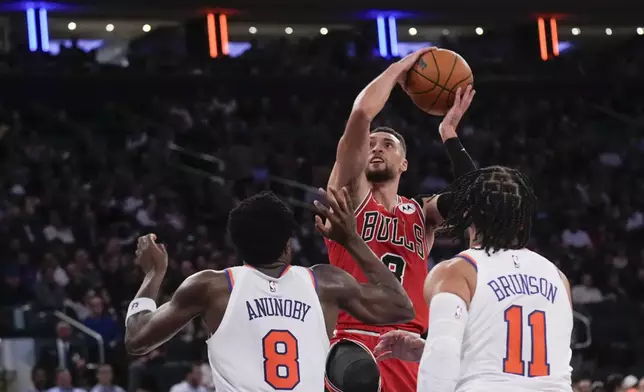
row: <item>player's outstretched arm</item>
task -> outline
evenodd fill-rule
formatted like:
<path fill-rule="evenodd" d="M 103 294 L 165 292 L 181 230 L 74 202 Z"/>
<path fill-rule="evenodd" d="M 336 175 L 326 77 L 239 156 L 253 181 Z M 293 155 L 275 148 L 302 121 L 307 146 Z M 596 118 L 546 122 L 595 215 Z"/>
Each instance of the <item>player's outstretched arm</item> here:
<path fill-rule="evenodd" d="M 167 254 L 164 246 L 156 243 L 156 237 L 153 233 L 139 238 L 137 250 L 137 260 L 146 274 L 143 282 L 135 298 L 130 304 L 126 318 L 125 347 L 129 354 L 142 355 L 151 351 L 167 341 L 177 333 L 190 321 L 204 312 L 207 308 L 207 294 L 217 279 L 215 271 L 203 271 L 193 275 L 185 280 L 176 291 L 171 300 L 157 309 L 155 304 L 167 267 Z"/>
<path fill-rule="evenodd" d="M 376 273 L 369 274 L 369 283 L 359 283 L 347 272 L 335 266 L 324 264 L 313 266 L 312 269 L 317 279 L 320 299 L 325 305 L 343 310 L 362 322 L 373 325 L 396 324 L 411 321 L 415 316 L 413 305 L 402 287 L 395 277 L 365 244 L 366 250 L 372 253 L 372 258 L 369 262 L 379 263 L 382 268 Z M 387 275 L 394 277 L 395 282 L 388 282 Z"/>
<path fill-rule="evenodd" d="M 320 217 L 316 215 L 316 228 L 324 236 L 342 245 L 350 254 L 366 275 L 368 283 L 360 284 L 351 276 L 341 269 L 328 265 L 313 266 L 313 270 L 318 280 L 318 286 L 322 302 L 346 311 L 365 323 L 374 324 L 382 324 L 404 322 L 414 318 L 415 312 L 411 302 L 399 281 L 379 259 L 357 233 L 353 206 L 348 192 L 345 187 L 340 191 L 330 186 L 328 194 L 321 190 L 330 205 L 330 209 L 315 201 L 316 211 L 327 219 L 325 224 Z"/>
<path fill-rule="evenodd" d="M 444 144 L 450 159 L 455 179 L 460 177 L 476 169 L 474 162 L 461 143 L 458 137 L 456 130 L 463 116 L 471 104 L 476 91 L 469 85 L 463 90 L 459 87 L 456 93 L 455 102 L 448 112 L 439 126 L 439 134 Z M 434 195 L 422 195 L 417 197 L 417 200 L 423 207 L 426 219 L 426 225 L 430 228 L 440 225 L 449 212 L 452 204 L 452 196 L 448 193 Z"/>
<path fill-rule="evenodd" d="M 361 200 L 369 190 L 367 181 L 364 175 L 364 170 L 368 162 L 369 150 L 369 129 L 372 121 L 385 105 L 393 88 L 413 66 L 421 55 L 434 48 L 426 48 L 413 53 L 390 66 L 362 90 L 355 100 L 352 110 L 346 125 L 344 133 L 339 142 L 336 154 L 336 160 L 327 185 L 339 189 L 346 186 L 350 187 L 350 192 L 354 200 Z"/>

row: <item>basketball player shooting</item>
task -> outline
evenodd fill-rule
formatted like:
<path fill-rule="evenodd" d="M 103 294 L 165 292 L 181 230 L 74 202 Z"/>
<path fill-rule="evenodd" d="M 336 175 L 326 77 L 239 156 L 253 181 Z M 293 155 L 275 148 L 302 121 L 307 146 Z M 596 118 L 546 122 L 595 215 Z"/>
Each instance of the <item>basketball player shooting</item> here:
<path fill-rule="evenodd" d="M 329 194 L 324 193 L 330 208 L 316 202 L 317 213 L 327 219 L 325 224 L 318 216 L 316 226 L 323 236 L 339 244 L 356 260 L 367 279 L 365 283 L 359 283 L 345 271 L 327 264 L 307 268 L 291 266 L 291 237 L 296 225 L 292 212 L 280 199 L 270 192 L 261 193 L 244 200 L 229 213 L 228 233 L 244 265 L 220 271 L 207 270 L 196 273 L 185 280 L 173 295 L 170 301 L 157 308 L 156 301 L 167 267 L 167 254 L 164 246 L 156 243 L 156 236 L 151 234 L 138 238 L 137 261 L 145 273 L 145 278 L 127 313 L 125 344 L 129 353 L 139 355 L 149 352 L 171 338 L 193 319 L 200 318 L 210 337 L 206 342 L 215 385 L 217 392 L 321 391 L 324 387 L 324 368 L 330 337 L 337 321 L 338 311 L 343 310 L 365 323 L 382 324 L 406 322 L 414 317 L 413 307 L 400 283 L 357 234 L 354 207 L 346 191 L 329 188 Z"/>
<path fill-rule="evenodd" d="M 402 135 L 390 128 L 383 127 L 370 130 L 371 122 L 383 108 L 397 83 L 404 87 L 407 74 L 421 56 L 434 48 L 426 48 L 413 53 L 393 64 L 362 90 L 355 101 L 344 132 L 337 147 L 336 161 L 327 185 L 337 188 L 347 187 L 351 198 L 356 205 L 357 229 L 362 238 L 402 284 L 415 306 L 416 318 L 409 322 L 387 327 L 364 323 L 347 313 L 341 312 L 327 363 L 327 390 L 348 392 L 354 390 L 347 386 L 347 380 L 355 378 L 349 375 L 348 365 L 364 355 L 362 351 L 367 350 L 372 362 L 377 363 L 371 353 L 377 343 L 379 335 L 396 328 L 418 334 L 425 333 L 429 315 L 423 297 L 423 283 L 428 271 L 427 260 L 434 238 L 434 231 L 449 211 L 453 197 L 449 192 L 436 196 L 419 196 L 411 200 L 397 195 L 401 175 L 407 170 L 406 145 Z M 451 160 L 455 177 L 459 177 L 475 169 L 474 164 L 457 137 L 456 128 L 472 101 L 475 92 L 469 85 L 464 91 L 458 90 L 453 105 L 440 125 L 439 132 Z M 416 390 L 417 364 L 393 359 L 378 363 L 380 371 L 372 374 L 371 380 L 362 372 L 366 386 L 356 387 L 357 391 L 371 390 L 372 386 L 381 384 L 383 391 L 410 392 Z M 331 240 L 326 240 L 330 261 L 364 283 L 365 277 L 349 253 Z"/>
<path fill-rule="evenodd" d="M 496 166 L 478 170 L 456 180 L 450 187 L 455 196 L 454 204 L 443 225 L 450 236 L 457 237 L 467 232 L 471 247 L 452 259 L 438 264 L 426 278 L 424 290 L 431 316 L 426 342 L 409 332 L 393 331 L 382 336 L 375 351 L 380 359 L 395 358 L 407 361 L 420 362 L 418 392 L 548 391 L 571 392 L 571 341 L 573 318 L 569 282 L 555 265 L 540 255 L 527 249 L 536 201 L 530 181 L 521 173 L 512 169 Z"/>

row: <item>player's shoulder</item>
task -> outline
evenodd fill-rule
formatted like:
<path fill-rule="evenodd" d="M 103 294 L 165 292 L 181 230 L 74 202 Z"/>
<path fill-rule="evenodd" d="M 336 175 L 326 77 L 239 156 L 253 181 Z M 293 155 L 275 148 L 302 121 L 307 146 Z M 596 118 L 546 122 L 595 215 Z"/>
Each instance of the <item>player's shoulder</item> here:
<path fill-rule="evenodd" d="M 196 291 L 202 290 L 201 293 L 208 292 L 212 292 L 210 290 L 229 289 L 229 282 L 232 278 L 232 274 L 231 269 L 219 270 L 209 270 L 200 271 L 190 276 L 183 282 L 181 286 L 185 286 Z"/>
<path fill-rule="evenodd" d="M 443 289 L 452 285 L 467 287 L 471 298 L 476 288 L 477 276 L 477 270 L 476 265 L 461 257 L 457 256 L 443 261 L 437 264 L 429 273 L 425 280 L 424 293 L 426 298 L 430 298 L 438 289 Z"/>

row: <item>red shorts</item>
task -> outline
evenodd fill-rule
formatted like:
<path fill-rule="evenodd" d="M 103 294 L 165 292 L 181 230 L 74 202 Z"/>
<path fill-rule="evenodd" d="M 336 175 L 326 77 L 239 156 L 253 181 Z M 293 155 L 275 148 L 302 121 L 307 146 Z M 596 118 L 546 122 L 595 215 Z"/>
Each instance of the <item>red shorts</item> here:
<path fill-rule="evenodd" d="M 381 384 L 381 392 L 416 392 L 417 388 L 417 380 L 419 364 L 412 362 L 403 361 L 396 359 L 389 359 L 377 362 L 380 370 Z M 378 334 L 374 332 L 369 332 L 353 333 L 350 331 L 337 331 L 331 341 L 331 346 L 336 343 L 342 340 L 349 340 L 354 342 L 369 349 L 372 353 L 379 340 Z"/>

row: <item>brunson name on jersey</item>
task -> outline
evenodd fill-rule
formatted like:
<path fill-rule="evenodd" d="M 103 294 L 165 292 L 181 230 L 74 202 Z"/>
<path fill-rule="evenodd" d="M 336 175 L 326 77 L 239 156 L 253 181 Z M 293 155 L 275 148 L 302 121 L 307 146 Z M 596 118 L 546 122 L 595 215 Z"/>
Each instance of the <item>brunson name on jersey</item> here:
<path fill-rule="evenodd" d="M 406 237 L 404 223 L 397 217 L 388 217 L 376 211 L 369 211 L 364 214 L 364 221 L 361 233 L 361 237 L 367 243 L 375 239 L 376 242 L 390 243 L 396 246 L 403 247 L 412 252 L 416 252 L 421 259 L 425 259 L 424 232 L 424 228 L 414 222 L 413 227 L 414 239 L 411 240 Z"/>
<path fill-rule="evenodd" d="M 549 302 L 554 303 L 557 295 L 558 288 L 547 279 L 524 274 L 508 274 L 510 275 L 500 276 L 486 283 L 493 291 L 499 302 L 513 295 L 540 295 L 547 299 Z"/>
<path fill-rule="evenodd" d="M 295 300 L 270 297 L 265 297 L 261 298 L 256 298 L 252 301 L 246 301 L 249 321 L 256 319 L 267 317 L 283 317 L 292 318 L 304 322 L 306 316 L 310 310 L 311 306 L 303 302 Z"/>

